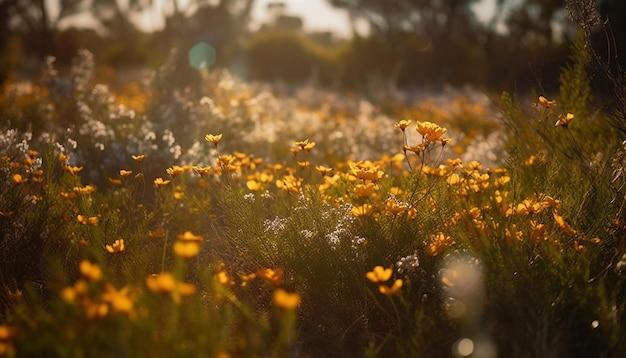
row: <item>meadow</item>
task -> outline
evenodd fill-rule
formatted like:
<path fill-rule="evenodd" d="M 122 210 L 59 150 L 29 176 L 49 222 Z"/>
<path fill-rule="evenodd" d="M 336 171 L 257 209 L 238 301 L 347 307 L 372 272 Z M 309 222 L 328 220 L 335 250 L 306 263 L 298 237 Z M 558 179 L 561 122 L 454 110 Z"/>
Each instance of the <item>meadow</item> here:
<path fill-rule="evenodd" d="M 562 69 L 560 92 L 509 94 L 491 98 L 473 90 L 449 90 L 435 97 L 382 95 L 377 101 L 313 86 L 292 87 L 241 81 L 224 70 L 199 70 L 200 88 L 193 90 L 168 86 L 177 71 L 168 66 L 119 86 L 88 51 L 81 51 L 69 71 L 59 71 L 50 57 L 40 79 L 27 82 L 14 79 L 3 84 L 0 102 L 0 356 L 301 357 L 525 357 L 622 356 L 626 350 L 626 216 L 626 146 L 622 119 L 597 105 L 586 69 L 589 58 L 574 48 L 571 63 Z"/>

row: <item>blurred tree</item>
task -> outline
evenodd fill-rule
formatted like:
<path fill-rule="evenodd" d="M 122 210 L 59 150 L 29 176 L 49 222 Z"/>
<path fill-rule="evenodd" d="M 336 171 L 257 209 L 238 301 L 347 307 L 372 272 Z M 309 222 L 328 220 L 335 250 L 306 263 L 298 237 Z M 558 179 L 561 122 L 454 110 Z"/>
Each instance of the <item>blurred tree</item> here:
<path fill-rule="evenodd" d="M 504 4 L 509 3 L 508 15 L 505 21 L 512 39 L 526 42 L 533 46 L 538 44 L 545 45 L 550 45 L 560 41 L 565 37 L 571 40 L 575 37 L 575 25 L 567 20 L 565 5 L 566 0 L 526 0 L 522 1 L 508 0 L 496 0 L 502 8 Z"/>
<path fill-rule="evenodd" d="M 436 62 L 438 67 L 430 69 L 435 71 L 435 81 L 441 84 L 447 81 L 450 73 L 453 58 L 461 56 L 461 53 L 454 53 L 460 48 L 452 44 L 472 37 L 476 38 L 479 27 L 471 7 L 477 0 L 452 0 L 446 1 L 424 0 L 407 0 L 389 1 L 367 0 L 328 0 L 332 6 L 348 9 L 353 20 L 359 19 L 364 20 L 369 24 L 372 36 L 381 37 L 387 46 L 386 51 L 390 51 L 394 62 L 386 65 L 390 68 L 390 87 L 394 86 L 407 63 L 416 61 L 416 47 L 408 48 L 406 40 L 408 34 L 422 42 L 425 59 Z"/>
<path fill-rule="evenodd" d="M 14 36 L 19 36 L 23 38 L 22 45 L 27 53 L 33 53 L 42 58 L 49 53 L 53 43 L 54 31 L 57 28 L 60 21 L 85 9 L 85 0 L 58 0 L 58 13 L 52 14 L 50 8 L 45 0 L 4 0 L 0 2 L 0 52 L 4 53 L 7 48 L 9 39 Z"/>

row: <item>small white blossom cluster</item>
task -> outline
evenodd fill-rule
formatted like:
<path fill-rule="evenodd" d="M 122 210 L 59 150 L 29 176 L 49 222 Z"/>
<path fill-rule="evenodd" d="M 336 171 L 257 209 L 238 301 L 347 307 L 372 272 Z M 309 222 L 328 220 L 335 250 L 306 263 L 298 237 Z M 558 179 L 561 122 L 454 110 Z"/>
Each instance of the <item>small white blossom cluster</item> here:
<path fill-rule="evenodd" d="M 292 220 L 288 217 L 280 217 L 276 216 L 273 220 L 266 219 L 263 224 L 265 234 L 266 233 L 271 233 L 275 235 L 279 235 L 286 230 L 288 223 Z"/>
<path fill-rule="evenodd" d="M 396 265 L 396 271 L 400 274 L 408 273 L 413 271 L 419 267 L 419 260 L 418 256 L 415 252 L 414 254 L 402 257 L 397 261 Z"/>

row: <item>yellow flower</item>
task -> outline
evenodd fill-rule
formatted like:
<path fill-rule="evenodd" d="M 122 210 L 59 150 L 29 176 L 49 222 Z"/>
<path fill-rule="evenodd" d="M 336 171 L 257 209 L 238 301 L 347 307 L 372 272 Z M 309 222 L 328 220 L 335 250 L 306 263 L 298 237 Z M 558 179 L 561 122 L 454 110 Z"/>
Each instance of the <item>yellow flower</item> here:
<path fill-rule="evenodd" d="M 182 296 L 189 296 L 196 292 L 196 288 L 194 285 L 182 282 L 178 282 L 172 274 L 168 272 L 164 272 L 157 275 L 152 275 L 146 279 L 146 285 L 151 292 L 156 293 L 170 293 L 174 302 L 178 305 L 181 301 Z"/>
<path fill-rule="evenodd" d="M 301 151 L 309 152 L 315 147 L 316 143 L 314 142 L 309 142 L 307 138 L 306 140 L 302 141 L 294 142 L 294 146 L 299 147 Z"/>
<path fill-rule="evenodd" d="M 119 179 L 112 178 L 108 178 L 108 181 L 113 185 L 119 186 L 122 185 L 122 181 Z"/>
<path fill-rule="evenodd" d="M 394 127 L 397 128 L 398 128 L 403 131 L 408 127 L 409 127 L 412 122 L 411 120 L 405 120 L 403 119 L 396 123 L 395 123 Z"/>
<path fill-rule="evenodd" d="M 155 228 L 157 229 L 148 232 L 148 236 L 156 239 L 165 238 L 166 234 L 166 231 L 162 228 Z"/>
<path fill-rule="evenodd" d="M 416 127 L 416 131 L 425 139 L 429 141 L 435 141 L 440 140 L 441 137 L 446 133 L 447 129 L 439 126 L 433 123 L 427 121 L 423 122 L 417 121 Z"/>
<path fill-rule="evenodd" d="M 63 170 L 68 172 L 73 175 L 74 175 L 83 170 L 83 167 L 73 166 L 63 166 Z"/>
<path fill-rule="evenodd" d="M 109 307 L 106 303 L 95 301 L 97 302 L 86 301 L 83 308 L 88 319 L 97 319 L 101 318 L 106 317 L 109 311 Z"/>
<path fill-rule="evenodd" d="M 560 216 L 556 210 L 553 212 L 553 216 L 555 221 L 561 230 L 566 233 L 574 235 L 575 233 L 576 235 L 576 230 L 575 230 L 566 222 L 565 221 L 562 216 Z"/>
<path fill-rule="evenodd" d="M 124 240 L 122 239 L 118 239 L 111 245 L 106 245 L 106 250 L 110 253 L 116 253 L 123 252 L 125 249 Z"/>
<path fill-rule="evenodd" d="M 12 178 L 14 183 L 19 185 L 20 184 L 26 183 L 28 180 L 28 178 L 24 178 L 19 174 L 14 174 Z"/>
<path fill-rule="evenodd" d="M 232 286 L 234 283 L 230 276 L 228 274 L 226 270 L 221 270 L 215 274 L 215 278 L 218 283 L 223 286 Z"/>
<path fill-rule="evenodd" d="M 325 166 L 319 165 L 318 165 L 315 167 L 316 171 L 320 172 L 322 175 L 326 175 L 330 173 L 332 170 L 333 169 Z"/>
<path fill-rule="evenodd" d="M 539 104 L 545 108 L 549 108 L 556 105 L 556 101 L 552 100 L 549 100 L 543 96 L 539 96 Z"/>
<path fill-rule="evenodd" d="M 14 338 L 16 334 L 16 329 L 13 327 L 5 325 L 0 325 L 0 355 L 4 356 L 5 354 L 8 356 L 13 356 L 15 353 L 15 348 L 13 344 Z"/>
<path fill-rule="evenodd" d="M 174 277 L 170 272 L 164 272 L 158 275 L 152 275 L 146 279 L 146 285 L 151 292 L 158 293 L 167 293 L 172 292 L 175 288 L 177 283 Z"/>
<path fill-rule="evenodd" d="M 558 119 L 555 124 L 555 126 L 558 126 L 567 127 L 569 124 L 574 118 L 574 114 L 568 112 L 566 115 L 559 115 Z"/>
<path fill-rule="evenodd" d="M 129 170 L 120 170 L 119 172 L 120 176 L 125 177 L 126 177 L 130 176 L 133 172 Z"/>
<path fill-rule="evenodd" d="M 141 162 L 145 159 L 145 155 L 132 155 L 131 158 L 137 162 Z"/>
<path fill-rule="evenodd" d="M 166 169 L 166 173 L 173 177 L 177 176 L 185 171 L 185 168 L 177 165 L 175 165 L 171 167 Z"/>
<path fill-rule="evenodd" d="M 283 289 L 279 288 L 274 291 L 273 300 L 274 305 L 282 309 L 289 310 L 293 310 L 297 308 L 301 301 L 300 295 L 296 293 L 289 293 Z"/>
<path fill-rule="evenodd" d="M 84 216 L 79 214 L 78 216 L 77 214 L 77 219 L 81 224 L 86 225 L 87 223 L 87 217 Z"/>
<path fill-rule="evenodd" d="M 161 187 L 169 184 L 170 182 L 170 180 L 163 180 L 163 179 L 159 177 L 154 180 L 154 183 L 156 187 Z"/>
<path fill-rule="evenodd" d="M 283 269 L 281 268 L 273 269 L 268 268 L 264 269 L 257 270 L 257 276 L 263 280 L 267 284 L 273 286 L 280 286 L 283 282 Z"/>
<path fill-rule="evenodd" d="M 240 277 L 242 282 L 241 285 L 242 286 L 246 286 L 246 285 L 257 277 L 256 273 L 244 274 L 240 273 L 239 276 Z"/>
<path fill-rule="evenodd" d="M 183 241 L 202 241 L 203 237 L 199 235 L 195 235 L 190 231 L 186 231 L 182 234 L 177 235 L 177 239 Z"/>
<path fill-rule="evenodd" d="M 363 184 L 357 184 L 354 188 L 354 193 L 357 197 L 362 198 L 367 198 L 371 196 L 374 192 L 374 191 L 378 189 L 377 185 L 374 184 L 370 182 L 371 183 Z"/>
<path fill-rule="evenodd" d="M 126 314 L 131 314 L 133 310 L 133 300 L 129 296 L 129 288 L 125 287 L 120 290 L 115 289 L 111 284 L 107 283 L 104 288 L 104 291 L 101 298 L 103 302 L 106 302 L 110 304 L 114 311 L 119 312 Z"/>
<path fill-rule="evenodd" d="M 546 238 L 545 234 L 546 232 L 546 227 L 544 224 L 538 223 L 531 219 L 530 223 L 532 231 L 531 232 L 531 241 L 533 244 L 537 244 Z"/>
<path fill-rule="evenodd" d="M 451 173 L 446 179 L 447 184 L 451 186 L 454 185 L 460 184 L 463 181 L 460 175 L 456 173 Z"/>
<path fill-rule="evenodd" d="M 216 135 L 212 134 L 208 134 L 206 135 L 205 136 L 205 140 L 212 143 L 216 146 L 218 145 L 222 138 L 222 134 L 218 134 Z"/>
<path fill-rule="evenodd" d="M 210 174 L 211 168 L 210 166 L 203 167 L 193 166 L 192 169 L 202 176 L 206 176 Z"/>
<path fill-rule="evenodd" d="M 379 265 L 380 266 L 375 266 L 373 270 L 369 272 L 367 272 L 365 276 L 369 280 L 374 283 L 380 283 L 388 281 L 391 277 L 393 270 L 390 268 L 385 268 Z"/>
<path fill-rule="evenodd" d="M 258 180 L 251 179 L 246 182 L 246 186 L 249 190 L 253 191 L 257 191 L 262 189 L 262 184 L 257 181 Z"/>
<path fill-rule="evenodd" d="M 100 268 L 97 264 L 94 264 L 87 260 L 82 260 L 79 265 L 79 269 L 82 275 L 83 276 L 90 281 L 99 281 L 102 277 L 102 272 Z"/>
<path fill-rule="evenodd" d="M 426 246 L 426 253 L 432 256 L 436 256 L 444 252 L 446 248 L 456 243 L 450 237 L 444 235 L 441 231 L 436 235 L 431 235 L 430 239 L 430 243 Z"/>
<path fill-rule="evenodd" d="M 69 155 L 63 153 L 59 153 L 58 158 L 58 160 L 62 162 L 66 162 L 69 161 L 70 157 Z"/>
<path fill-rule="evenodd" d="M 174 242 L 173 247 L 174 252 L 178 257 L 187 258 L 191 258 L 196 256 L 199 252 L 201 247 L 200 242 L 194 241 L 179 241 Z"/>
<path fill-rule="evenodd" d="M 385 285 L 379 285 L 379 292 L 384 295 L 389 296 L 397 294 L 400 290 L 403 285 L 403 281 L 400 279 L 396 279 L 391 287 L 389 287 Z"/>
<path fill-rule="evenodd" d="M 428 147 L 428 143 L 426 142 L 424 142 L 417 145 L 408 145 L 402 146 L 402 148 L 404 151 L 411 152 L 418 154 L 422 152 Z"/>
<path fill-rule="evenodd" d="M 287 191 L 294 192 L 299 192 L 302 182 L 302 178 L 300 178 L 296 177 L 291 174 L 290 174 L 283 176 L 283 179 L 276 180 L 276 186 L 280 189 Z"/>
<path fill-rule="evenodd" d="M 351 214 L 357 217 L 363 217 L 371 215 L 373 212 L 373 206 L 370 204 L 362 204 L 364 205 L 354 207 L 350 210 Z"/>
<path fill-rule="evenodd" d="M 74 186 L 73 191 L 81 195 L 89 195 L 95 191 L 95 187 L 91 185 L 87 185 L 83 187 L 75 187 Z"/>
<path fill-rule="evenodd" d="M 393 199 L 390 199 L 386 201 L 385 209 L 387 214 L 393 216 L 404 213 L 408 208 L 405 204 L 400 204 L 397 200 Z"/>

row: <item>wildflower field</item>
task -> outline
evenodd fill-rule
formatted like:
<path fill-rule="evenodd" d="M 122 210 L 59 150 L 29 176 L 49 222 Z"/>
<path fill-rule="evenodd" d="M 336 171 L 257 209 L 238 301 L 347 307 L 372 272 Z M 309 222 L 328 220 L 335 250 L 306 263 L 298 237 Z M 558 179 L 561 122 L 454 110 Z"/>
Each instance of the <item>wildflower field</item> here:
<path fill-rule="evenodd" d="M 30 82 L 6 81 L 0 95 L 0 356 L 227 357 L 449 357 L 586 357 L 621 356 L 626 350 L 626 189 L 624 120 L 594 98 L 586 68 L 589 60 L 579 48 L 562 72 L 559 93 L 507 93 L 490 98 L 475 91 L 450 90 L 437 97 L 419 96 L 373 102 L 352 93 L 337 93 L 310 86 L 292 88 L 244 82 L 221 70 L 199 71 L 201 92 L 167 86 L 175 72 L 169 66 L 124 85 L 114 83 L 89 52 L 80 51 L 71 69 L 61 74 L 51 57 L 40 79 Z"/>

